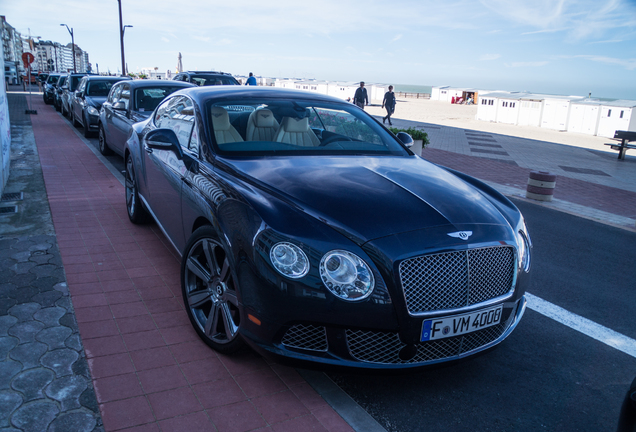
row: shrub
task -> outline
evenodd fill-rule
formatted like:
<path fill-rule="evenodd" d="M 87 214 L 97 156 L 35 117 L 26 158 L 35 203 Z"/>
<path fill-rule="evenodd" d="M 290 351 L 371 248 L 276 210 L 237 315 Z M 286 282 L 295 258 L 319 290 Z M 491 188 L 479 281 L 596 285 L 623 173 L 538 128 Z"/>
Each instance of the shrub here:
<path fill-rule="evenodd" d="M 404 132 L 408 134 L 415 140 L 422 140 L 422 148 L 431 143 L 430 142 L 427 133 L 419 129 L 413 128 L 412 126 L 407 129 L 393 128 L 388 128 L 392 133 L 396 134 L 400 132 Z"/>

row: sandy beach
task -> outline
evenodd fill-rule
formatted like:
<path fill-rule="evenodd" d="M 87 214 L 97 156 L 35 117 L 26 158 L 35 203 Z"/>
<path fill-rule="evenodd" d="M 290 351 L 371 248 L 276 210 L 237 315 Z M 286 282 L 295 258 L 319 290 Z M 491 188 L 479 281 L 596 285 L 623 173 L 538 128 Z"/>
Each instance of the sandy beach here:
<path fill-rule="evenodd" d="M 520 126 L 476 120 L 477 105 L 456 105 L 446 102 L 422 99 L 399 98 L 393 118 L 397 120 L 405 120 L 460 128 L 532 139 L 590 149 L 616 153 L 603 144 L 613 141 L 607 138 L 576 133 L 562 132 L 544 128 L 528 126 Z M 378 116 L 386 116 L 386 111 L 381 106 L 381 101 L 373 101 L 373 104 L 365 108 L 368 113 Z M 431 147 L 435 148 L 435 143 L 431 143 Z"/>

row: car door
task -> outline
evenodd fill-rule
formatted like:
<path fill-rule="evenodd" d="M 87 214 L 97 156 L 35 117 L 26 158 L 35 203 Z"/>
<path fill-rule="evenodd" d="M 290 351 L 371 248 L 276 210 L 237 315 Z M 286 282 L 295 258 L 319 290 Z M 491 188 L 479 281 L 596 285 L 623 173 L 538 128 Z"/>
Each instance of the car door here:
<path fill-rule="evenodd" d="M 117 99 L 113 102 L 116 104 L 123 103 L 123 109 L 112 109 L 113 113 L 111 119 L 111 142 L 113 150 L 120 154 L 122 153 L 132 122 L 130 119 L 130 115 L 131 91 L 129 83 L 120 83 L 121 90 L 117 95 Z"/>
<path fill-rule="evenodd" d="M 111 89 L 108 96 L 106 101 L 102 105 L 102 111 L 100 114 L 100 119 L 105 139 L 111 149 L 113 144 L 113 139 L 111 131 L 112 129 L 112 117 L 114 113 L 113 106 L 114 102 L 121 92 L 121 84 L 115 84 Z"/>
<path fill-rule="evenodd" d="M 83 113 L 85 101 L 84 97 L 87 86 L 87 78 L 82 78 L 75 92 L 71 95 L 72 99 L 72 109 L 74 116 L 80 123 L 84 124 L 84 118 Z"/>
<path fill-rule="evenodd" d="M 173 150 L 151 149 L 146 145 L 145 138 L 142 144 L 146 179 L 145 180 L 147 200 L 152 212 L 166 234 L 178 250 L 182 251 L 185 245 L 184 231 L 182 226 L 181 203 L 182 184 L 187 169 L 183 159 L 179 159 Z M 185 96 L 176 96 L 163 102 L 156 111 L 153 121 L 156 128 L 163 128 L 170 129 L 177 135 L 182 151 L 188 151 L 189 142 L 194 124 L 194 113 L 192 100 Z"/>

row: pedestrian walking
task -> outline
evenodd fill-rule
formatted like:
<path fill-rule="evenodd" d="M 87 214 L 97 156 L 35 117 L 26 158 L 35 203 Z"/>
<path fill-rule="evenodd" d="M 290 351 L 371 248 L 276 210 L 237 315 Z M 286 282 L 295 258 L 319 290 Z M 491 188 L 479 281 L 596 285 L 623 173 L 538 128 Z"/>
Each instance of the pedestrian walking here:
<path fill-rule="evenodd" d="M 388 119 L 389 125 L 392 125 L 391 116 L 395 112 L 396 99 L 395 95 L 393 91 L 393 87 L 394 86 L 390 85 L 387 92 L 385 93 L 384 98 L 382 104 L 382 108 L 386 108 L 387 114 L 383 119 L 384 124 Z"/>
<path fill-rule="evenodd" d="M 256 86 L 257 84 L 256 78 L 254 77 L 252 72 L 251 71 L 245 85 L 247 85 Z"/>
<path fill-rule="evenodd" d="M 363 109 L 365 105 L 368 105 L 368 99 L 367 92 L 365 87 L 365 83 L 362 81 L 360 84 L 359 88 L 357 88 L 354 97 L 354 104 Z"/>

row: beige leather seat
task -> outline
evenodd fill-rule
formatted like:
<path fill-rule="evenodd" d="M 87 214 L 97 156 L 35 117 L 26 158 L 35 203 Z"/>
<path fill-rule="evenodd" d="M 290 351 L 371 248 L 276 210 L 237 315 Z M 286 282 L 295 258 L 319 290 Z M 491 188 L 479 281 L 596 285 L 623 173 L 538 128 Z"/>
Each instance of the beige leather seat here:
<path fill-rule="evenodd" d="M 275 135 L 279 128 L 279 124 L 276 120 L 271 110 L 267 109 L 258 109 L 250 114 L 247 124 L 246 141 L 273 141 Z"/>
<path fill-rule="evenodd" d="M 213 128 L 217 144 L 231 143 L 236 142 L 243 142 L 243 139 L 235 128 L 231 125 L 227 111 L 221 107 L 212 107 L 210 110 L 210 114 Z"/>
<path fill-rule="evenodd" d="M 308 118 L 297 119 L 289 117 L 284 117 L 273 141 L 293 144 L 298 146 L 311 147 L 316 147 L 320 145 L 320 141 L 309 126 Z"/>

